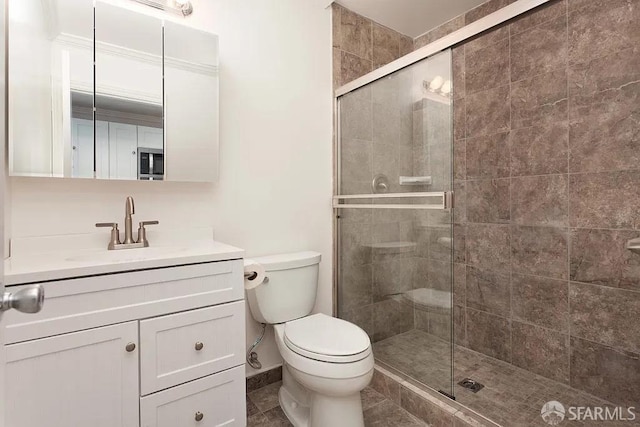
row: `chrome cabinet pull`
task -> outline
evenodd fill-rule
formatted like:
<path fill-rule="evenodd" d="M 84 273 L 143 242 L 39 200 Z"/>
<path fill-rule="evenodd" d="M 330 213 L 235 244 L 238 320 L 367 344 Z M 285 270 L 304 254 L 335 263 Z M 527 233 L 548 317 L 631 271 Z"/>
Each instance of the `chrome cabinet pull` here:
<path fill-rule="evenodd" d="M 198 422 L 202 421 L 202 420 L 204 417 L 203 413 L 202 413 L 198 411 L 198 412 L 195 413 L 195 420 Z"/>
<path fill-rule="evenodd" d="M 134 343 L 128 343 L 125 348 L 127 352 L 133 352 L 135 350 L 136 346 L 136 344 Z"/>
<path fill-rule="evenodd" d="M 202 342 L 196 342 L 195 345 L 195 350 L 197 351 L 201 351 L 203 349 L 204 345 Z"/>

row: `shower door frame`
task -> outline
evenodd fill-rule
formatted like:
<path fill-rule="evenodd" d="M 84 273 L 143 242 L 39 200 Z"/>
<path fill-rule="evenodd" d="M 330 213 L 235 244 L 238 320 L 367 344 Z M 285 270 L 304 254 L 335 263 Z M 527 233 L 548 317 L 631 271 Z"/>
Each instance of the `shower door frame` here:
<path fill-rule="evenodd" d="M 517 0 L 517 1 L 425 46 L 336 89 L 334 93 L 333 103 L 334 117 L 333 172 L 334 180 L 333 197 L 340 196 L 340 148 L 341 134 L 339 102 L 340 97 L 436 54 L 479 34 L 540 6 L 552 0 Z M 338 250 L 333 250 L 333 259 L 332 314 L 338 316 L 338 297 L 339 261 Z M 333 248 L 339 247 L 339 230 L 336 209 L 332 204 L 333 214 Z"/>
<path fill-rule="evenodd" d="M 355 197 L 340 195 L 341 185 L 341 159 L 340 152 L 341 146 L 340 97 L 421 61 L 453 47 L 462 42 L 553 0 L 518 0 L 513 3 L 433 42 L 338 88 L 334 92 L 334 121 L 333 168 L 334 184 L 332 201 L 333 219 L 333 275 L 332 298 L 332 312 L 334 316 L 338 317 L 338 289 L 340 270 L 340 259 L 339 255 L 340 239 L 340 232 L 338 211 L 344 207 L 339 207 L 340 200 Z M 455 204 L 453 191 L 433 193 L 414 193 L 421 195 L 416 197 L 427 197 L 443 195 L 442 208 L 447 209 Z M 454 339 L 452 326 L 451 330 L 452 360 L 451 366 L 453 383 L 453 355 Z M 381 196 L 373 193 L 370 197 L 360 197 L 374 200 Z"/>
<path fill-rule="evenodd" d="M 341 263 L 340 251 L 341 243 L 341 228 L 339 211 L 353 209 L 382 210 L 449 211 L 449 237 L 453 240 L 453 208 L 455 203 L 453 188 L 453 169 L 449 172 L 448 191 L 412 192 L 341 194 L 341 132 L 341 120 L 340 99 L 343 95 L 337 95 L 335 99 L 334 122 L 335 129 L 334 160 L 335 173 L 334 188 L 334 194 L 332 201 L 334 228 L 334 241 L 333 260 L 334 275 L 333 298 L 333 315 L 339 318 L 339 290 Z M 453 311 L 451 309 L 450 318 L 450 375 L 448 380 L 450 384 L 446 389 L 434 387 L 430 384 L 423 384 L 442 394 L 455 400 L 453 396 L 454 388 L 454 352 Z M 450 302 L 453 309 L 453 245 L 450 249 Z M 452 49 L 448 48 L 422 59 L 426 61 L 438 54 L 448 51 L 451 73 L 452 71 Z M 453 102 L 449 102 L 449 126 L 452 131 L 453 124 Z M 450 163 L 453 163 L 453 133 L 448 145 L 451 153 Z M 420 200 L 438 198 L 438 202 L 434 203 Z M 399 72 L 423 60 L 418 61 L 393 73 Z M 394 199 L 401 199 L 401 203 L 388 203 Z M 379 78 L 363 85 L 375 84 Z M 394 366 L 382 365 L 393 370 Z M 356 203 L 359 201 L 367 201 L 370 203 Z M 403 377 L 408 375 L 399 372 Z"/>
<path fill-rule="evenodd" d="M 413 64 L 456 45 L 466 40 L 553 0 L 518 0 L 513 3 L 500 9 L 449 34 L 388 64 L 377 69 L 338 88 L 334 92 L 334 101 L 336 104 L 339 97 L 353 91 Z M 337 107 L 333 110 L 337 112 Z"/>

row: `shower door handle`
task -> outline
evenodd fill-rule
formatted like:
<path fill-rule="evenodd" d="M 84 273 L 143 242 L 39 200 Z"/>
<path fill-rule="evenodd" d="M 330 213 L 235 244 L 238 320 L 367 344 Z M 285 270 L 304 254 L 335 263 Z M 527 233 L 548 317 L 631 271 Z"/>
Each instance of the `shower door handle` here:
<path fill-rule="evenodd" d="M 636 238 L 628 241 L 627 242 L 626 248 L 632 252 L 640 254 L 640 238 Z"/>
<path fill-rule="evenodd" d="M 453 192 L 423 192 L 419 193 L 394 193 L 372 194 L 342 195 L 333 196 L 333 208 L 340 209 L 405 209 L 428 210 L 447 210 L 453 208 L 454 200 L 454 196 Z M 376 203 L 372 201 L 395 199 L 424 199 L 427 198 L 440 198 L 439 203 L 406 203 L 392 204 Z M 356 200 L 364 201 L 371 200 L 371 204 L 363 204 L 347 203 Z"/>
<path fill-rule="evenodd" d="M 454 208 L 454 193 L 455 192 L 451 191 L 449 192 L 445 192 L 444 198 L 443 203 L 444 201 L 444 209 L 450 209 Z"/>

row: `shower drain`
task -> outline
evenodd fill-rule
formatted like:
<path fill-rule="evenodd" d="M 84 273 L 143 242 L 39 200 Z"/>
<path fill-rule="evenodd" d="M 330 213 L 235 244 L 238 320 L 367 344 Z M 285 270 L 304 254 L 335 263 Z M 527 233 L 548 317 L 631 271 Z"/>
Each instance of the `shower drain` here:
<path fill-rule="evenodd" d="M 469 378 L 466 378 L 461 381 L 457 384 L 464 388 L 468 389 L 474 393 L 476 393 L 481 390 L 484 386 L 484 385 L 474 380 Z"/>

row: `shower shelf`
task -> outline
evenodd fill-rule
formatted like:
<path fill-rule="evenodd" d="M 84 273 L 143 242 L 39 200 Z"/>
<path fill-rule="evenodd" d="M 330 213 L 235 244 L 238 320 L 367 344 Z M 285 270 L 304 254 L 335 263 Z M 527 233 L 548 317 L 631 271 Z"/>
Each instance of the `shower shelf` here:
<path fill-rule="evenodd" d="M 442 223 L 436 223 L 432 224 L 418 224 L 414 225 L 414 228 L 423 230 L 427 230 L 431 229 L 436 230 L 436 229 L 441 230 L 449 230 L 452 228 L 452 224 Z"/>
<path fill-rule="evenodd" d="M 407 253 L 414 252 L 418 244 L 414 242 L 402 241 L 397 242 L 389 242 L 369 244 L 363 246 L 373 250 L 377 254 L 392 254 Z"/>
<path fill-rule="evenodd" d="M 450 312 L 452 305 L 452 297 L 451 292 L 447 291 L 428 288 L 419 288 L 402 293 L 402 296 L 405 300 L 413 304 L 415 308 L 421 309 L 425 311 L 433 311 Z"/>

